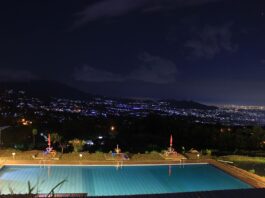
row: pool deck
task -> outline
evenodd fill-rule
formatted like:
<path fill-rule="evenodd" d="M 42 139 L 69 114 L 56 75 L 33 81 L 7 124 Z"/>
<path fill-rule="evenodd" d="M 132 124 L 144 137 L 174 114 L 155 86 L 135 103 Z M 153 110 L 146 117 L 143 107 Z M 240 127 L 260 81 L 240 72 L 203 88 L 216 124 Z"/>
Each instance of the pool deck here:
<path fill-rule="evenodd" d="M 233 176 L 256 188 L 265 188 L 265 178 L 236 167 L 228 164 L 222 163 L 212 159 L 195 160 L 191 160 L 187 159 L 189 160 L 174 161 L 170 160 L 163 160 L 141 161 L 129 161 L 131 160 L 125 161 L 93 161 L 79 160 L 75 161 L 57 160 L 6 160 L 3 165 L 35 165 L 39 166 L 54 165 L 76 166 L 95 165 L 108 165 L 113 166 L 136 165 L 170 165 L 195 163 L 207 163 L 212 165 Z"/>

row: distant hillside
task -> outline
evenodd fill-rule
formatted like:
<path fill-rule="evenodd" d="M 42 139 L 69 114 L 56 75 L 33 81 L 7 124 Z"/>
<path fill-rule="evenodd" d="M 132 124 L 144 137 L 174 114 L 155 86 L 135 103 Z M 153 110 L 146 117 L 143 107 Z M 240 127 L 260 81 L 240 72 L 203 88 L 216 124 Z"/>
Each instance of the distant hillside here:
<path fill-rule="evenodd" d="M 0 90 L 2 91 L 8 89 L 12 89 L 17 91 L 22 90 L 26 91 L 26 94 L 29 96 L 47 99 L 51 97 L 65 98 L 72 99 L 82 99 L 84 100 L 89 99 L 93 96 L 91 95 L 74 88 L 59 82 L 54 81 L 38 80 L 33 80 L 35 81 L 15 82 L 0 82 Z"/>
<path fill-rule="evenodd" d="M 192 101 L 178 101 L 173 99 L 171 100 L 158 100 L 160 101 L 145 99 L 140 99 L 142 100 L 137 99 L 115 98 L 103 96 L 98 96 L 83 92 L 77 89 L 62 83 L 54 81 L 38 80 L 33 81 L 17 82 L 0 82 L 0 91 L 12 89 L 16 91 L 22 90 L 26 91 L 26 95 L 29 96 L 38 98 L 43 99 L 48 99 L 52 97 L 61 98 L 71 99 L 90 100 L 95 97 L 99 97 L 103 99 L 109 99 L 119 101 L 125 103 L 129 103 L 137 101 L 141 101 L 146 103 L 167 102 L 171 106 L 176 108 L 187 109 L 193 109 L 212 110 L 218 108 L 213 106 L 208 106 L 203 104 Z"/>
<path fill-rule="evenodd" d="M 179 101 L 175 100 L 171 99 L 173 100 L 160 100 L 160 102 L 166 102 L 170 104 L 170 105 L 176 107 L 174 108 L 190 109 L 194 109 L 211 110 L 218 109 L 218 107 L 205 105 L 197 102 L 191 101 Z"/>

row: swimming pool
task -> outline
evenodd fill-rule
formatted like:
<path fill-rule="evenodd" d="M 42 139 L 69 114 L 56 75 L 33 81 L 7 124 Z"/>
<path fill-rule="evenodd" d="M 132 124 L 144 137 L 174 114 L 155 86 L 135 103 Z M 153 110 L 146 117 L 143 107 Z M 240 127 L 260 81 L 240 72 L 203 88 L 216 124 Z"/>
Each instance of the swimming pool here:
<path fill-rule="evenodd" d="M 47 193 L 58 183 L 65 179 L 68 180 L 54 192 L 59 193 L 85 193 L 96 196 L 103 195 L 123 195 L 165 193 L 187 192 L 200 191 L 219 190 L 230 189 L 241 189 L 252 188 L 251 186 L 209 164 L 189 164 L 185 165 L 176 165 L 132 166 L 114 167 L 116 166 L 4 166 L 0 171 L 0 190 L 2 194 L 10 194 L 10 187 L 16 193 L 27 193 L 29 180 L 32 186 L 37 184 L 39 193 Z"/>

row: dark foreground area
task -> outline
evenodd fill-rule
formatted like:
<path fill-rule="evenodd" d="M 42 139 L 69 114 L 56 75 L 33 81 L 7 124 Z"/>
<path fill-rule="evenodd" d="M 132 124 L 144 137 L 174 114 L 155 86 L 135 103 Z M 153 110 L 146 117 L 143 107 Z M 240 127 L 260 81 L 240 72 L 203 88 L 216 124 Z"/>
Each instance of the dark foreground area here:
<path fill-rule="evenodd" d="M 262 188 L 258 189 L 251 189 L 231 190 L 212 191 L 202 192 L 197 192 L 181 193 L 163 194 L 143 195 L 139 195 L 119 196 L 97 196 L 93 198 L 118 198 L 122 197 L 129 198 L 143 198 L 141 197 L 148 198 L 209 198 L 222 198 L 226 197 L 233 198 L 239 198 L 237 197 L 244 198 L 264 198 L 265 196 L 265 188 Z M 47 197 L 47 195 L 2 195 L 0 197 L 9 198 L 28 198 L 28 197 L 32 198 L 43 197 Z M 88 197 L 92 197 L 93 196 L 88 196 L 84 194 L 56 194 L 58 195 L 50 196 L 51 197 L 81 197 L 83 198 Z"/>
<path fill-rule="evenodd" d="M 240 190 L 226 190 L 218 191 L 198 192 L 180 193 L 164 194 L 144 195 L 123 196 L 122 197 L 140 198 L 144 197 L 149 198 L 209 198 L 224 198 L 222 197 L 236 198 L 240 197 L 241 198 L 250 198 L 248 197 L 257 198 L 264 198 L 265 196 L 265 189 L 244 189 Z M 110 197 L 117 198 L 121 196 L 119 196 L 112 196 Z M 102 197 L 96 197 L 99 198 L 104 198 Z"/>

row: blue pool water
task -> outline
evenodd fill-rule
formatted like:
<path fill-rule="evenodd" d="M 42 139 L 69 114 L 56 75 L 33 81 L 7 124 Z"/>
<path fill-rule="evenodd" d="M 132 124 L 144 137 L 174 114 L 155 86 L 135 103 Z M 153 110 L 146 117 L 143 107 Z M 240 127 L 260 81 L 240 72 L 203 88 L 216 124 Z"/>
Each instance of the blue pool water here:
<path fill-rule="evenodd" d="M 47 166 L 43 167 L 37 166 L 5 166 L 0 171 L 0 190 L 2 194 L 10 194 L 10 187 L 16 193 L 27 193 L 29 180 L 32 186 L 37 184 L 38 188 L 38 193 L 48 193 L 56 184 L 65 179 L 67 180 L 60 188 L 55 190 L 56 193 L 86 193 L 89 195 L 118 195 L 141 194 L 184 192 L 230 189 L 239 189 L 252 188 L 251 186 L 239 180 L 208 164 L 199 164 L 194 165 L 180 165 L 138 166 L 125 166 L 118 168 L 114 166 Z M 35 188 L 35 193 L 37 188 Z"/>

